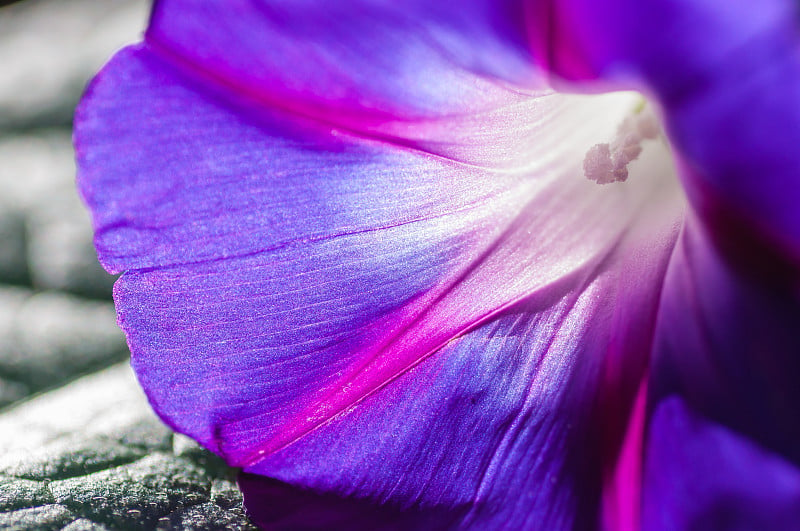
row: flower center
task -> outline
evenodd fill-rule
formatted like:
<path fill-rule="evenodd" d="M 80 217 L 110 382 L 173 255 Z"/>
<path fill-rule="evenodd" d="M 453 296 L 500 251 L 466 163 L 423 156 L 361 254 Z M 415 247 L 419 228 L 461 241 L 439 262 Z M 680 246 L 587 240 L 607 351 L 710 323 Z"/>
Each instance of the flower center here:
<path fill-rule="evenodd" d="M 642 145 L 645 141 L 657 139 L 662 133 L 656 117 L 643 100 L 630 116 L 626 117 L 619 127 L 612 142 L 596 144 L 587 151 L 583 162 L 584 174 L 586 178 L 602 185 L 617 182 L 625 182 L 628 177 L 628 165 L 639 157 L 642 151 Z"/>

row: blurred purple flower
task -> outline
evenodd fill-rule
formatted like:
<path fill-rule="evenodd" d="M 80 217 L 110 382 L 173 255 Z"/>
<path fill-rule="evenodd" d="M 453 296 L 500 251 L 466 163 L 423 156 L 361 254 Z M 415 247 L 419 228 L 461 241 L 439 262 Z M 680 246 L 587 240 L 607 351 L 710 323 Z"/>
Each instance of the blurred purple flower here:
<path fill-rule="evenodd" d="M 80 188 L 93 214 L 99 258 L 110 272 L 125 272 L 114 288 L 120 323 L 128 336 L 134 368 L 154 407 L 166 422 L 246 471 L 240 482 L 252 517 L 266 528 L 678 529 L 695 528 L 789 528 L 800 521 L 800 333 L 800 150 L 800 44 L 798 6 L 792 0 L 765 0 L 756 9 L 739 0 L 471 0 L 464 2 L 357 0 L 322 2 L 315 0 L 197 2 L 157 1 L 145 41 L 118 53 L 91 84 L 75 118 Z M 677 163 L 680 185 L 666 141 L 653 126 L 654 111 L 641 109 L 641 97 L 619 89 L 637 89 L 657 103 Z"/>

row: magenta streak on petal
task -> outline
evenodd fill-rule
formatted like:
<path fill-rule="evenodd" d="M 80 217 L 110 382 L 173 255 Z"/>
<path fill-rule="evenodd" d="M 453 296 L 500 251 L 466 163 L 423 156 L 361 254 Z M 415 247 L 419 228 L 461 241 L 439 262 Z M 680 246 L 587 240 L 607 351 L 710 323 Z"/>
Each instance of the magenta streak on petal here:
<path fill-rule="evenodd" d="M 317 25 L 319 15 L 294 7 L 286 7 L 289 27 L 274 28 L 276 22 L 262 12 L 269 9 L 257 2 L 241 2 L 232 10 L 213 6 L 207 7 L 228 31 L 247 32 L 251 25 L 263 24 L 259 32 L 243 36 L 236 53 L 218 49 L 221 29 L 202 27 L 207 40 L 191 45 L 200 30 L 187 21 L 193 16 L 211 16 L 202 7 L 172 0 L 158 3 L 145 41 L 161 56 L 254 100 L 329 124 L 352 133 L 405 145 L 478 166 L 513 167 L 530 160 L 530 144 L 542 142 L 537 130 L 544 124 L 531 119 L 531 109 L 537 106 L 536 99 L 552 92 L 548 89 L 525 91 L 496 77 L 469 72 L 453 57 L 431 40 L 430 32 L 442 31 L 424 27 L 431 21 L 418 20 L 388 3 L 377 8 L 390 11 L 409 25 L 410 35 L 403 34 L 398 27 L 389 27 L 384 34 L 374 22 L 368 25 L 358 43 L 377 41 L 374 46 L 387 48 L 380 55 L 373 52 L 346 55 L 354 64 L 330 59 L 347 47 L 324 29 L 303 41 L 292 33 L 309 17 Z M 298 48 L 308 53 L 299 72 L 280 51 L 287 46 L 285 41 L 295 42 Z M 318 67 L 326 73 L 308 79 L 301 73 L 316 61 L 324 62 Z M 340 6 L 354 17 L 366 17 L 356 6 L 349 6 L 353 13 Z M 350 94 L 353 83 L 362 83 L 357 94 Z M 411 58 L 394 58 L 406 48 Z M 402 43 L 385 43 L 380 41 L 403 37 Z M 424 82 L 405 79 L 411 75 L 423 76 Z M 322 87 L 329 74 L 332 87 Z M 178 22 L 174 17 L 183 10 L 185 15 Z M 341 102 L 337 87 L 347 95 Z M 236 15 L 237 10 L 246 12 L 248 17 Z"/>
<path fill-rule="evenodd" d="M 386 114 L 364 114 L 348 115 L 346 110 L 328 108 L 305 99 L 290 101 L 277 94 L 268 92 L 240 82 L 233 78 L 218 74 L 192 62 L 170 47 L 169 43 L 160 41 L 158 37 L 151 32 L 146 35 L 146 43 L 155 55 L 174 63 L 176 67 L 190 71 L 193 76 L 224 88 L 238 95 L 270 108 L 279 109 L 302 118 L 313 120 L 321 124 L 354 136 L 421 151 L 450 160 L 455 160 L 435 151 L 428 146 L 399 135 L 384 134 L 376 127 L 395 120 L 394 116 Z M 407 127 L 411 127 L 419 120 L 412 120 Z M 471 164 L 467 161 L 457 161 L 466 164 Z"/>
<path fill-rule="evenodd" d="M 304 119 L 309 119 L 333 130 L 364 139 L 386 143 L 402 148 L 408 148 L 480 169 L 519 172 L 522 164 L 530 163 L 532 142 L 541 143 L 540 129 L 550 124 L 529 119 L 539 105 L 537 100 L 554 94 L 548 89 L 530 93 L 522 93 L 499 84 L 496 80 L 482 80 L 488 84 L 496 84 L 491 89 L 499 93 L 492 97 L 493 106 L 477 109 L 465 109 L 432 116 L 410 117 L 376 111 L 353 113 L 347 109 L 337 108 L 302 97 L 288 99 L 278 92 L 269 92 L 269 87 L 249 85 L 233 76 L 213 71 L 176 50 L 157 33 L 148 32 L 146 44 L 158 56 L 172 63 L 176 68 L 187 70 L 191 76 L 222 88 L 267 108 L 279 109 Z"/>
<path fill-rule="evenodd" d="M 415 120 L 454 111 L 473 111 L 505 98 L 507 92 L 520 92 L 520 76 L 529 77 L 531 68 L 521 20 L 510 20 L 508 16 L 522 6 L 515 0 L 471 0 L 456 6 L 413 0 L 399 4 L 387 1 L 299 2 L 233 0 L 200 4 L 182 0 L 160 0 L 155 6 L 147 37 L 170 43 L 179 54 L 256 90 L 280 95 L 280 100 L 309 101 L 345 115 L 380 116 Z M 495 80 L 511 81 L 511 86 L 499 90 Z M 205 23 L 213 18 L 215 25 Z"/>
<path fill-rule="evenodd" d="M 173 263 L 177 261 L 198 261 L 218 258 L 220 254 L 224 256 L 238 255 L 243 256 L 253 252 L 274 249 L 276 245 L 281 246 L 293 243 L 308 242 L 338 234 L 351 234 L 364 230 L 395 226 L 402 223 L 431 218 L 441 215 L 455 212 L 487 200 L 495 195 L 512 180 L 519 181 L 519 179 L 502 177 L 495 179 L 495 183 L 488 182 L 483 186 L 466 191 L 462 179 L 460 183 L 458 176 L 466 173 L 463 169 L 453 168 L 453 174 L 457 177 L 441 181 L 441 187 L 427 195 L 431 198 L 424 207 L 414 209 L 409 205 L 389 203 L 383 207 L 378 203 L 374 204 L 374 208 L 389 208 L 399 211 L 386 221 L 384 213 L 379 219 L 368 220 L 366 224 L 358 218 L 371 214 L 370 210 L 371 204 L 361 209 L 353 209 L 351 213 L 346 209 L 339 208 L 337 215 L 342 221 L 329 221 L 314 231 L 315 225 L 310 225 L 311 229 L 299 226 L 300 237 L 293 235 L 285 220 L 271 221 L 272 227 L 261 227 L 255 215 L 265 216 L 257 211 L 257 201 L 263 192 L 258 189 L 259 195 L 254 194 L 250 197 L 240 194 L 241 186 L 237 186 L 230 176 L 222 178 L 213 175 L 213 170 L 203 175 L 202 168 L 194 169 L 201 163 L 207 165 L 217 164 L 210 155 L 204 155 L 210 146 L 215 147 L 215 143 L 211 141 L 197 152 L 197 158 L 188 169 L 196 174 L 195 181 L 183 183 L 179 180 L 180 174 L 174 176 L 168 190 L 159 194 L 159 188 L 164 186 L 161 181 L 154 181 L 146 188 L 136 181 L 145 181 L 138 176 L 157 170 L 143 162 L 121 167 L 119 171 L 134 173 L 120 185 L 118 191 L 110 187 L 114 171 L 91 174 L 87 171 L 80 174 L 79 181 L 83 195 L 94 209 L 98 248 L 108 268 L 116 272 L 133 267 L 137 268 L 148 267 L 159 263 L 151 256 L 144 261 L 135 259 L 138 255 L 124 254 L 114 251 L 119 256 L 110 261 L 111 257 L 107 257 L 105 240 L 110 239 L 111 247 L 116 246 L 117 238 L 114 233 L 120 234 L 120 238 L 128 238 L 129 231 L 141 231 L 144 238 L 157 238 L 160 246 L 168 247 L 179 237 L 183 238 L 186 231 L 180 225 L 186 225 L 186 213 L 176 208 L 169 210 L 160 205 L 165 204 L 179 206 L 183 198 L 180 192 L 183 186 L 191 186 L 193 194 L 214 195 L 214 184 L 218 183 L 225 186 L 218 189 L 217 194 L 225 193 L 231 198 L 224 200 L 231 205 L 226 208 L 224 213 L 213 209 L 201 202 L 196 202 L 191 208 L 203 214 L 203 219 L 196 215 L 192 215 L 194 226 L 200 229 L 220 231 L 214 227 L 207 229 L 203 226 L 197 227 L 197 222 L 208 225 L 220 218 L 224 221 L 248 209 L 254 211 L 246 220 L 246 225 L 240 224 L 231 230 L 231 236 L 238 235 L 238 241 L 233 238 L 226 242 L 220 242 L 225 245 L 224 251 L 204 252 L 200 246 L 195 252 L 184 246 L 181 250 L 184 256 L 179 253 L 165 251 L 162 263 Z M 126 131 L 126 135 L 113 146 L 116 155 L 109 148 L 108 167 L 120 166 L 119 151 L 120 145 L 124 148 L 128 142 L 138 151 L 149 149 L 136 135 L 135 131 Z M 86 115 L 81 108 L 78 114 L 78 121 L 84 124 L 76 138 L 78 149 L 79 161 L 87 159 L 83 138 L 96 138 L 93 133 L 85 132 L 90 128 L 85 124 L 97 119 Z M 285 193 L 299 195 L 298 200 L 318 199 L 312 195 L 314 190 L 298 190 L 299 184 L 286 183 L 286 179 L 271 178 L 263 180 L 279 190 L 281 186 L 287 189 Z M 327 155 L 319 153 L 309 153 L 308 161 L 315 160 L 309 155 L 324 155 L 327 163 L 340 165 L 348 163 L 355 156 L 351 153 L 343 154 L 337 158 L 335 151 Z M 360 156 L 353 143 L 341 136 L 330 146 L 332 151 L 344 147 Z M 378 185 L 366 181 L 366 177 L 357 180 L 353 177 L 352 183 L 340 182 L 342 177 L 336 176 L 336 184 L 346 191 L 364 180 L 364 185 L 374 187 Z M 170 165 L 176 166 L 175 172 L 187 173 L 185 168 L 179 166 L 183 162 L 166 159 L 158 170 L 170 172 Z M 268 173 L 282 170 L 259 160 L 260 166 L 253 167 L 252 172 L 270 174 Z M 245 140 L 253 144 L 260 143 L 261 134 L 256 127 L 250 127 L 251 132 Z M 393 194 L 399 197 L 409 196 L 417 183 L 411 182 L 407 190 L 398 190 Z M 229 119 L 222 122 L 226 128 L 240 127 L 236 119 Z M 93 150 L 94 159 L 105 156 L 96 144 Z M 152 216 L 141 216 L 140 212 L 155 209 L 154 205 L 158 208 Z M 321 182 L 319 194 L 332 184 Z M 377 151 L 372 148 L 359 150 L 368 154 Z M 94 161 L 87 169 L 92 170 L 98 166 Z M 273 150 L 279 152 L 272 156 L 277 157 L 282 154 L 276 146 Z M 328 141 L 323 137 L 320 142 L 327 147 Z M 198 229 L 195 237 L 201 237 L 204 233 Z M 252 146 L 244 146 L 242 151 L 252 150 Z M 213 120 L 210 125 L 216 127 L 222 127 Z M 425 161 L 425 166 L 432 167 L 432 161 Z M 161 95 L 162 99 L 167 99 L 166 89 Z M 394 154 L 394 161 L 402 158 L 399 154 Z M 426 184 L 422 179 L 418 179 L 420 187 Z M 173 158 L 181 158 L 182 154 L 178 152 Z M 185 256 L 187 251 L 192 251 L 193 256 Z M 303 176 L 301 171 L 295 170 L 299 177 Z M 250 235 L 251 242 L 242 238 Z M 279 235 L 287 231 L 291 233 L 284 236 Z M 336 201 L 337 197 L 331 197 L 330 202 Z M 269 116 L 270 121 L 274 122 L 276 118 Z M 460 195 L 452 200 L 449 196 Z M 130 193 L 124 193 L 126 188 L 130 189 Z M 243 232 L 242 227 L 247 227 L 247 232 Z M 264 148 L 265 156 L 270 153 Z M 270 202 L 265 200 L 264 204 L 268 206 Z M 288 147 L 296 147 L 288 142 Z M 403 168 L 407 173 L 411 168 Z M 228 157 L 232 156 L 227 153 L 222 153 Z M 410 202 L 416 199 L 412 195 Z M 437 198 L 442 198 L 437 205 Z M 224 226 L 217 222 L 217 227 Z M 152 230 L 158 226 L 159 231 Z M 137 72 L 138 77 L 144 75 Z M 160 217 L 167 221 L 159 221 Z M 103 124 L 99 122 L 100 130 Z M 160 152 L 157 157 L 162 158 Z"/>
<path fill-rule="evenodd" d="M 158 151 L 146 160 L 141 154 L 151 147 L 126 119 L 115 128 L 115 143 L 94 141 L 91 164 L 78 175 L 82 193 L 94 210 L 98 249 L 104 263 L 114 271 L 171 263 L 213 259 L 222 256 L 241 255 L 273 247 L 275 240 L 293 241 L 297 238 L 280 234 L 290 229 L 281 218 L 265 231 L 254 216 L 265 217 L 255 209 L 260 200 L 266 209 L 275 201 L 273 192 L 262 199 L 265 185 L 271 184 L 303 200 L 315 191 L 309 187 L 301 189 L 287 179 L 305 178 L 300 170 L 278 168 L 263 157 L 284 157 L 282 143 L 299 153 L 293 121 L 281 116 L 288 138 L 270 150 L 256 122 L 245 128 L 240 117 L 255 114 L 250 106 L 224 117 L 221 109 L 215 109 L 213 116 L 192 117 L 207 132 L 188 131 L 177 152 Z M 472 186 L 479 171 L 474 167 L 453 166 L 450 176 L 427 194 L 430 198 L 424 207 L 412 208 L 416 198 L 386 206 L 398 211 L 399 220 L 421 219 L 453 207 L 446 207 L 451 201 L 461 205 L 507 190 L 509 186 L 556 178 L 553 172 L 562 157 L 580 159 L 588 130 L 605 127 L 613 131 L 614 124 L 593 123 L 590 127 L 574 128 L 569 121 L 581 119 L 590 109 L 586 100 L 573 105 L 553 95 L 531 110 L 531 122 L 547 127 L 549 135 L 543 135 L 528 149 L 535 167 L 516 169 L 517 173 L 487 172 L 485 182 Z M 170 137 L 185 127 L 184 122 L 173 118 L 186 96 L 172 88 L 174 77 L 160 73 L 167 66 L 157 61 L 147 50 L 124 50 L 115 61 L 126 62 L 129 54 L 159 69 L 159 103 L 166 111 L 156 111 L 169 133 L 163 141 L 175 141 Z M 328 164 L 347 164 L 360 153 L 375 153 L 374 145 L 353 143 L 343 135 L 334 139 L 318 138 L 321 132 L 315 129 L 311 148 L 297 166 L 307 166 L 322 158 Z M 358 218 L 371 215 L 370 205 L 366 209 L 340 210 L 335 214 L 342 219 L 311 224 L 306 231 L 317 228 L 317 234 L 334 232 L 347 233 L 364 225 Z M 84 105 L 78 110 L 77 119 L 82 124 L 76 137 L 80 162 L 87 159 L 83 138 L 96 138 L 106 125 Z M 255 182 L 253 175 L 278 171 L 289 173 L 283 179 L 269 178 L 252 193 L 243 195 L 232 174 L 244 163 L 253 168 L 245 180 Z M 178 241 L 186 239 L 191 229 L 199 240 L 213 236 L 220 241 L 212 248 L 181 246 L 181 254 L 174 251 Z M 365 177 L 343 181 L 337 176 L 335 193 L 341 193 L 363 181 L 368 190 L 376 186 Z M 154 120 L 153 109 L 135 109 L 121 101 L 117 112 L 142 115 L 142 120 Z M 192 154 L 182 152 L 220 126 L 229 129 L 210 138 Z M 403 157 L 394 149 L 383 167 L 376 165 L 375 170 L 383 173 Z M 191 186 L 191 195 L 201 195 L 185 211 L 179 208 Z M 612 116 L 626 107 L 612 97 L 607 112 Z M 117 259 L 117 241 L 136 241 Z M 110 99 L 111 85 L 120 81 L 107 81 L 97 97 Z M 169 180 L 144 178 L 153 171 L 170 173 L 173 177 Z M 576 145 L 566 146 L 557 142 L 557 138 L 570 133 Z M 225 143 L 237 141 L 242 145 L 241 154 L 233 154 Z M 134 79 L 145 79 L 153 74 L 137 66 Z M 205 96 L 199 102 L 208 107 L 208 88 L 193 87 Z M 429 186 L 430 177 L 411 184 L 418 189 Z M 117 170 L 98 172 L 101 158 L 109 169 L 119 165 Z M 139 89 L 133 84 L 116 89 L 136 93 Z M 255 148 L 265 151 L 260 160 L 249 154 Z M 121 164 L 121 153 L 129 152 L 132 162 Z M 385 226 L 386 219 L 376 219 L 368 225 Z M 236 220 L 250 209 L 254 213 L 240 222 Z M 424 161 L 425 171 L 436 166 L 433 161 Z M 332 187 L 322 178 L 319 191 Z M 265 116 L 273 130 L 276 116 Z M 115 171 L 125 174 L 123 181 L 114 179 Z M 221 168 L 218 160 L 229 161 L 229 169 Z M 90 97 L 98 90 L 96 82 L 88 93 Z M 185 155 L 194 155 L 195 160 L 183 162 Z M 211 195 L 214 201 L 210 206 L 203 198 Z M 97 80 L 115 77 L 113 71 Z M 384 208 L 378 197 L 374 208 Z M 224 231 L 231 235 L 223 242 Z M 190 229 L 187 218 L 195 222 Z M 338 158 L 335 151 L 345 151 Z M 555 119 L 563 116 L 563 124 Z M 232 105 L 223 101 L 219 105 Z"/>
<path fill-rule="evenodd" d="M 640 522 L 643 446 L 643 442 L 646 425 L 647 377 L 645 376 L 638 389 L 623 442 L 615 468 L 610 476 L 606 477 L 606 483 L 603 488 L 602 512 L 604 529 L 618 531 L 635 531 L 641 529 Z"/>
<path fill-rule="evenodd" d="M 346 497 L 354 492 L 362 499 L 390 503 L 395 507 L 434 507 L 469 508 L 460 526 L 466 529 L 520 528 L 571 528 L 595 521 L 594 502 L 602 467 L 600 445 L 606 427 L 593 421 L 597 397 L 603 394 L 602 370 L 610 343 L 620 342 L 642 351 L 650 344 L 648 317 L 658 302 L 657 291 L 675 232 L 657 221 L 661 216 L 651 211 L 651 220 L 638 218 L 643 232 L 627 235 L 611 254 L 572 285 L 550 286 L 452 341 L 448 345 L 358 404 L 284 449 L 268 456 L 250 470 L 297 485 Z M 629 312 L 633 326 L 616 329 L 614 322 Z M 641 239 L 644 232 L 655 238 Z"/>
<path fill-rule="evenodd" d="M 480 268 L 484 261 L 489 259 L 505 238 L 501 235 L 496 242 L 459 277 L 443 289 L 434 300 L 426 299 L 418 304 L 422 309 L 409 318 L 403 319 L 396 315 L 392 316 L 393 328 L 401 328 L 397 333 L 376 346 L 361 364 L 353 366 L 327 393 L 316 400 L 317 404 L 308 410 L 298 413 L 297 418 L 284 424 L 282 431 L 259 447 L 257 451 L 237 462 L 237 466 L 249 467 L 261 460 L 263 456 L 277 452 L 331 421 L 390 384 L 449 343 L 501 314 L 521 301 L 533 297 L 547 298 L 547 293 L 569 291 L 569 287 L 592 275 L 592 269 L 602 262 L 606 256 L 614 251 L 614 246 L 607 247 L 606 254 L 595 257 L 580 268 L 537 290 L 525 292 L 481 315 L 472 317 L 468 322 L 454 327 L 445 321 L 440 329 L 426 323 L 429 313 L 441 310 L 441 306 L 462 283 L 469 281 L 474 271 Z"/>
<path fill-rule="evenodd" d="M 485 251 L 483 257 L 476 259 L 464 273 L 442 289 L 441 295 L 434 299 L 426 298 L 419 303 L 424 308 L 409 321 L 402 321 L 400 332 L 377 345 L 365 364 L 355 367 L 352 373 L 348 373 L 328 394 L 314 401 L 323 405 L 298 414 L 296 421 L 245 462 L 244 466 L 252 466 L 262 455 L 275 452 L 336 418 L 417 365 L 427 357 L 458 337 L 482 325 L 523 299 L 546 297 L 546 293 L 570 290 L 569 286 L 579 285 L 594 275 L 593 270 L 615 249 L 614 245 L 606 247 L 605 253 L 594 257 L 581 267 L 540 288 L 523 292 L 509 302 L 491 302 L 487 305 L 478 303 L 477 308 L 491 308 L 486 314 L 475 314 L 473 310 L 464 309 L 459 312 L 471 316 L 469 321 L 455 327 L 447 318 L 440 322 L 435 313 L 445 311 L 453 297 L 457 302 L 463 286 L 476 282 L 472 274 L 479 274 L 484 262 L 502 250 L 501 245 L 513 237 L 513 228 L 499 236 L 494 246 Z M 612 358 L 619 363 L 629 363 L 629 351 L 648 348 L 653 322 L 638 323 L 630 318 L 633 327 L 642 327 L 646 330 L 630 330 L 633 335 L 641 335 L 643 341 L 622 347 L 619 355 Z M 646 224 L 635 231 L 644 242 L 649 236 L 654 242 L 654 252 L 666 241 L 665 248 L 669 249 L 675 237 L 673 230 L 661 237 Z M 660 264 L 652 264 L 653 278 L 659 278 L 666 266 L 666 255 L 653 252 L 653 257 L 662 256 Z M 615 389 L 631 376 L 621 375 L 622 381 L 615 379 L 607 383 Z M 637 369 L 629 365 L 627 371 L 636 377 Z M 524 272 L 518 271 L 516 276 L 524 276 Z M 429 324 L 429 319 L 434 319 L 434 324 Z M 620 331 L 626 329 L 623 322 Z"/>
<path fill-rule="evenodd" d="M 495 256 L 502 243 L 520 227 L 507 229 L 507 231 L 459 276 L 430 296 L 415 303 L 413 308 L 404 309 L 407 316 L 394 315 L 389 318 L 394 333 L 362 354 L 361 362 L 350 367 L 347 373 L 325 393 L 315 398 L 313 407 L 297 414 L 294 420 L 287 421 L 275 437 L 262 443 L 255 452 L 236 461 L 237 466 L 251 466 L 266 455 L 276 452 L 323 425 L 359 403 L 417 365 L 449 342 L 486 322 L 509 307 L 537 292 L 542 296 L 544 292 L 552 290 L 558 291 L 583 279 L 614 249 L 613 245 L 605 248 L 603 254 L 593 257 L 580 268 L 540 288 L 518 294 L 511 301 L 496 301 L 488 295 L 489 303 L 484 302 L 470 309 L 463 306 L 449 317 L 440 317 L 441 312 L 446 312 L 454 304 L 460 306 L 459 293 L 470 290 L 469 285 L 476 283 L 475 274 Z M 470 320 L 462 321 L 467 314 Z M 475 310 L 487 312 L 476 314 Z M 376 325 L 379 329 L 385 326 Z"/>

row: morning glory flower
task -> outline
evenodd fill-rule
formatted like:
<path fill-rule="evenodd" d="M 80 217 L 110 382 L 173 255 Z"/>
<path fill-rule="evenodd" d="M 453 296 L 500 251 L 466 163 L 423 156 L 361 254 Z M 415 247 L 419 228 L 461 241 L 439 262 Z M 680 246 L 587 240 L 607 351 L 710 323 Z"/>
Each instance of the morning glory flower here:
<path fill-rule="evenodd" d="M 573 529 L 791 528 L 800 518 L 800 334 L 800 186 L 800 59 L 797 2 L 770 0 L 758 4 L 712 0 L 472 0 L 461 2 L 359 0 L 225 1 L 157 1 L 143 43 L 121 50 L 93 80 L 76 115 L 77 183 L 93 215 L 99 259 L 110 272 L 123 273 L 115 287 L 117 310 L 140 382 L 163 420 L 245 471 L 240 483 L 250 515 L 265 528 Z"/>

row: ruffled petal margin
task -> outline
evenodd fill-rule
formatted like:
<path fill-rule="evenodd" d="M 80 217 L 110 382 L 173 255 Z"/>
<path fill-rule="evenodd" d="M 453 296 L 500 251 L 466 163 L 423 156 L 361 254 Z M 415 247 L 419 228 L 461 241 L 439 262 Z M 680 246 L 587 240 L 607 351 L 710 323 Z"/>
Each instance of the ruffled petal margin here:
<path fill-rule="evenodd" d="M 122 52 L 92 85 L 76 119 L 81 191 L 93 211 L 100 259 L 113 272 L 125 271 L 115 295 L 137 372 L 155 408 L 168 423 L 250 472 L 241 479 L 250 510 L 264 526 L 299 527 L 323 520 L 371 528 L 381 525 L 558 527 L 593 526 L 603 497 L 606 526 L 619 527 L 716 524 L 731 507 L 746 523 L 788 523 L 797 495 L 796 363 L 800 250 L 796 134 L 800 127 L 800 66 L 796 2 L 769 0 L 754 13 L 746 2 L 664 1 L 470 2 L 453 8 L 415 1 L 401 12 L 382 2 L 335 2 L 320 10 L 301 3 L 196 3 L 166 0 L 157 3 L 145 45 Z M 694 212 L 667 267 L 680 222 L 681 201 L 644 179 L 611 189 L 583 181 L 580 165 L 589 146 L 610 140 L 629 103 L 614 96 L 595 104 L 547 93 L 537 64 L 562 87 L 576 81 L 643 90 L 660 102 Z M 633 176 L 654 177 L 670 165 L 644 158 Z M 715 479 L 692 466 L 699 458 L 729 468 Z M 629 415 L 637 391 L 647 402 Z"/>
<path fill-rule="evenodd" d="M 502 144 L 511 162 L 472 164 L 468 145 L 459 160 L 398 138 L 313 119 L 236 88 L 147 44 L 122 51 L 94 81 L 75 119 L 80 187 L 93 212 L 99 256 L 110 271 L 125 271 L 114 289 L 120 322 L 128 337 L 134 367 L 156 411 L 171 425 L 246 470 L 272 478 L 295 494 L 374 507 L 377 519 L 384 511 L 421 514 L 476 528 L 507 522 L 561 528 L 595 522 L 606 463 L 614 461 L 632 396 L 645 366 L 663 272 L 679 226 L 683 200 L 670 183 L 671 168 L 665 147 L 656 143 L 642 156 L 625 186 L 601 187 L 584 179 L 582 161 L 589 146 L 612 139 L 615 128 L 635 103 L 627 94 L 594 99 L 537 94 L 525 101 L 526 121 L 537 125 L 521 144 Z M 251 513 L 262 515 L 254 492 L 271 491 L 250 477 L 242 483 Z M 447 117 L 458 131 L 462 117 Z M 524 160 L 512 145 L 529 149 Z M 658 196 L 658 208 L 642 208 Z"/>

